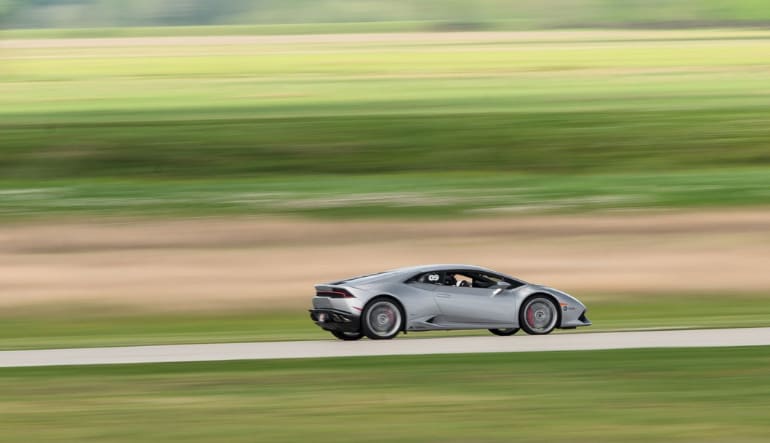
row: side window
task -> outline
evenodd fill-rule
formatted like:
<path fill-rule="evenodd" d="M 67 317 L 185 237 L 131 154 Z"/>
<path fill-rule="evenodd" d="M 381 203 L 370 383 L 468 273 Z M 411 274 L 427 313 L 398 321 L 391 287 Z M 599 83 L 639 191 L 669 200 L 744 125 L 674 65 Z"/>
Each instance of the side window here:
<path fill-rule="evenodd" d="M 457 275 L 462 277 L 463 280 L 458 280 L 461 286 L 467 286 L 484 289 L 493 287 L 502 281 L 506 281 L 514 287 L 520 286 L 520 283 L 507 279 L 502 276 L 495 274 L 483 272 L 466 272 Z"/>
<path fill-rule="evenodd" d="M 435 284 L 440 284 L 441 280 L 441 274 L 438 272 L 429 272 L 431 273 L 426 273 L 424 277 L 425 279 L 424 283 Z"/>
<path fill-rule="evenodd" d="M 510 278 L 506 278 L 502 276 L 494 274 L 488 273 L 481 273 L 480 276 L 480 280 L 484 281 L 488 285 L 484 287 L 488 287 L 493 286 L 502 281 L 508 282 L 511 286 L 511 288 L 515 288 L 521 286 L 522 284 L 521 282 Z"/>
<path fill-rule="evenodd" d="M 478 288 L 490 288 L 502 281 L 510 283 L 512 287 L 518 287 L 523 284 L 516 280 L 506 278 L 500 275 L 489 273 L 472 271 L 433 271 L 419 274 L 406 281 L 406 283 L 418 283 L 445 286 L 467 287 Z"/>
<path fill-rule="evenodd" d="M 441 272 L 433 271 L 418 275 L 407 281 L 407 283 L 419 283 L 439 285 L 442 283 L 442 277 Z"/>
<path fill-rule="evenodd" d="M 477 286 L 480 287 L 487 288 L 495 285 L 504 279 L 502 277 L 492 274 L 480 273 L 477 280 Z"/>
<path fill-rule="evenodd" d="M 468 272 L 452 271 L 447 271 L 445 274 L 442 285 L 446 286 L 467 287 L 474 287 L 474 282 L 473 273 Z"/>

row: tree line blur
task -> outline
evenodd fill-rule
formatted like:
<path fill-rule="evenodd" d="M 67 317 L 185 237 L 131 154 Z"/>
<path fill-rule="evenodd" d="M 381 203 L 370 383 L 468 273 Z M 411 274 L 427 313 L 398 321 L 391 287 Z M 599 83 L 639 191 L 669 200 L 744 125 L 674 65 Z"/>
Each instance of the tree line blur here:
<path fill-rule="evenodd" d="M 770 10 L 764 0 L 669 0 L 665 1 L 635 0 L 543 0 L 535 2 L 518 0 L 364 0 L 350 1 L 328 0 L 131 0 L 0 0 L 0 17 L 4 28 L 65 28 L 133 26 L 318 23 L 405 21 L 427 21 L 426 27 L 439 29 L 491 29 L 499 27 L 510 29 L 525 29 L 575 27 L 661 27 L 672 28 L 713 26 L 724 27 L 767 25 L 770 21 Z"/>

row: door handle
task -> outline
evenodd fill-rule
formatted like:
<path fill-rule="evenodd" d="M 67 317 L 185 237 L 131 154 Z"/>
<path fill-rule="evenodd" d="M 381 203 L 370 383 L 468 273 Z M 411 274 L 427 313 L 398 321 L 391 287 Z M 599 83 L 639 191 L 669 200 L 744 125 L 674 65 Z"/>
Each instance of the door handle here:
<path fill-rule="evenodd" d="M 445 298 L 449 298 L 452 296 L 449 294 L 436 294 L 437 297 Z"/>

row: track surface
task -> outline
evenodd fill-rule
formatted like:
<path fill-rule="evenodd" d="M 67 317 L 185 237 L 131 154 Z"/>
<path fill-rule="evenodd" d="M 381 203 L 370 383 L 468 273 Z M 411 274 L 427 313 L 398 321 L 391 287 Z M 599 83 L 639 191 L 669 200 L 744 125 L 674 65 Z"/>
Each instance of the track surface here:
<path fill-rule="evenodd" d="M 711 347 L 770 345 L 770 328 L 743 328 L 736 329 L 687 330 L 560 334 L 545 336 L 483 337 L 466 337 L 411 339 L 398 339 L 390 341 L 378 341 L 362 340 L 357 342 L 327 341 L 308 341 L 150 346 L 11 351 L 0 351 L 0 367 L 141 363 L 209 361 L 290 358 L 403 355 L 581 350 L 636 348 Z"/>

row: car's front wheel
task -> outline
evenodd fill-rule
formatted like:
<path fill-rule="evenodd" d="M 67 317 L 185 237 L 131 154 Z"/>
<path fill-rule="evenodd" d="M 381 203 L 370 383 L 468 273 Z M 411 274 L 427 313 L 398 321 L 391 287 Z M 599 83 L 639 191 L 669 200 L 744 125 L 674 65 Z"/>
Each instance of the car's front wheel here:
<path fill-rule="evenodd" d="M 510 336 L 515 334 L 521 329 L 517 328 L 507 328 L 503 329 L 489 329 L 489 333 L 490 332 L 495 335 L 502 336 Z"/>
<path fill-rule="evenodd" d="M 526 333 L 533 335 L 542 335 L 549 334 L 556 326 L 558 319 L 558 313 L 557 308 L 552 300 L 545 296 L 534 296 L 525 301 L 519 314 L 519 318 L 521 327 Z"/>
<path fill-rule="evenodd" d="M 362 314 L 362 328 L 364 335 L 371 339 L 390 339 L 395 337 L 402 328 L 403 318 L 401 310 L 395 301 L 389 298 L 376 298 L 367 305 Z"/>
<path fill-rule="evenodd" d="M 353 341 L 361 339 L 364 335 L 360 332 L 352 332 L 334 331 L 330 331 L 336 338 L 347 341 Z"/>

